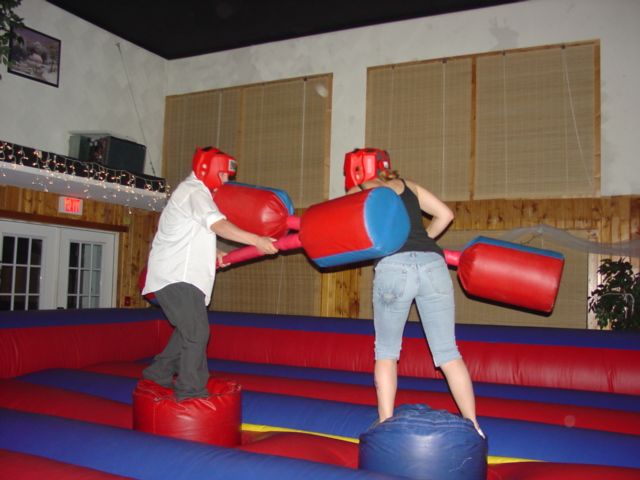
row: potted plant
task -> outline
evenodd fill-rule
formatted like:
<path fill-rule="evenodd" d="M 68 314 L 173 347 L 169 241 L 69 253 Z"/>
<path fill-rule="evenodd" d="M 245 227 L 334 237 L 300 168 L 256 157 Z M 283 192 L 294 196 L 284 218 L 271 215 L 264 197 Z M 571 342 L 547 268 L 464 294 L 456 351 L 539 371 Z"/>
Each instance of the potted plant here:
<path fill-rule="evenodd" d="M 14 13 L 14 9 L 20 5 L 22 0 L 0 0 L 0 63 L 4 65 L 8 64 L 9 51 L 11 39 L 16 37 L 14 36 L 13 29 L 18 26 L 24 26 L 23 19 Z"/>
<path fill-rule="evenodd" d="M 590 294 L 588 305 L 589 311 L 594 312 L 598 325 L 601 329 L 608 328 L 615 330 L 640 330 L 640 273 L 634 273 L 632 264 L 622 258 L 618 260 L 603 259 L 597 272 L 602 276 L 602 281 Z"/>

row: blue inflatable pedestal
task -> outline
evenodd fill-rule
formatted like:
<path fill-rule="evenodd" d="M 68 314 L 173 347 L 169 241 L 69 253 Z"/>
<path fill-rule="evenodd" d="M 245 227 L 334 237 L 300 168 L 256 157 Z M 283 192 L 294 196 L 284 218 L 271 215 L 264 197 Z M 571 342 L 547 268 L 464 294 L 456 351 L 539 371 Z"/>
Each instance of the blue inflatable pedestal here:
<path fill-rule="evenodd" d="M 424 480 L 439 480 L 448 479 L 465 480 L 486 479 L 488 442 L 478 434 L 471 421 L 467 420 L 443 410 L 434 410 L 425 405 L 416 405 L 403 405 L 397 408 L 394 416 L 380 424 L 376 424 L 360 435 L 359 458 L 359 468 L 366 470 Z"/>

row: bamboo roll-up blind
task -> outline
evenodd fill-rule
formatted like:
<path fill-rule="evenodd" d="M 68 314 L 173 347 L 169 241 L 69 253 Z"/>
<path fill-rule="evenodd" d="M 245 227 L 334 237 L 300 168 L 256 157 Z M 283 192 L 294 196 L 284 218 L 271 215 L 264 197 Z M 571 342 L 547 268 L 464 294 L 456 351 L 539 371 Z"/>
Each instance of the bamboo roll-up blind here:
<path fill-rule="evenodd" d="M 477 152 L 475 198 L 528 198 L 592 196 L 596 194 L 595 169 L 596 110 L 595 99 L 595 44 L 590 44 L 523 51 L 507 52 L 503 54 L 481 56 L 477 61 Z"/>
<path fill-rule="evenodd" d="M 191 161 L 196 148 L 212 145 L 227 153 L 231 154 L 235 151 L 240 113 L 240 89 L 224 89 L 177 96 L 167 97 L 166 103 L 163 165 L 164 175 L 169 185 L 175 188 L 191 171 Z"/>
<path fill-rule="evenodd" d="M 367 85 L 366 146 L 389 150 L 393 167 L 403 176 L 415 180 L 444 200 L 459 200 L 501 198 L 589 197 L 599 195 L 599 131 L 600 127 L 599 42 L 592 41 L 565 45 L 548 46 L 369 68 Z"/>
<path fill-rule="evenodd" d="M 565 265 L 554 310 L 548 315 L 490 303 L 466 296 L 457 278 L 456 269 L 450 269 L 454 287 L 456 311 L 456 323 L 469 324 L 558 327 L 587 329 L 587 309 L 589 257 L 587 253 L 573 250 L 550 243 L 539 237 L 523 239 L 527 246 L 549 249 L 562 253 L 565 257 Z M 501 231 L 448 231 L 439 243 L 444 248 L 459 250 L 468 242 L 477 236 L 482 235 L 493 238 L 499 238 Z M 372 267 L 364 267 L 362 271 L 360 286 L 360 318 L 373 318 L 372 302 L 372 287 L 373 271 Z M 414 304 L 409 317 L 410 321 L 418 321 L 418 315 Z M 585 231 L 570 231 L 571 234 L 585 238 L 589 232 Z"/>
<path fill-rule="evenodd" d="M 288 193 L 295 208 L 302 209 L 326 199 L 328 191 L 328 168 L 330 125 L 331 75 L 320 75 L 176 96 L 167 98 L 165 127 L 165 174 L 175 187 L 190 172 L 193 152 L 197 146 L 214 145 L 238 159 L 237 181 L 282 190 Z M 321 274 L 300 251 L 218 271 L 211 308 L 222 310 L 305 315 L 321 315 Z M 220 241 L 220 247 L 227 251 L 241 246 Z"/>
<path fill-rule="evenodd" d="M 243 182 L 279 188 L 288 192 L 296 208 L 304 208 L 325 199 L 327 188 L 326 155 L 328 134 L 327 97 L 320 94 L 328 85 L 326 77 L 306 79 L 298 79 L 251 86 L 244 89 L 242 110 L 243 114 L 239 154 L 242 171 L 241 177 Z"/>
<path fill-rule="evenodd" d="M 445 200 L 469 199 L 469 165 L 471 150 L 471 59 L 466 58 L 444 61 L 434 61 L 373 68 L 368 71 L 366 146 L 387 149 L 391 155 L 392 165 L 404 177 L 414 179 Z"/>
<path fill-rule="evenodd" d="M 197 147 L 213 145 L 237 158 L 239 166 L 236 181 L 281 189 L 289 194 L 296 208 L 303 208 L 325 200 L 328 192 L 328 159 L 330 128 L 330 97 L 331 75 L 322 75 L 167 97 L 166 103 L 163 174 L 174 187 L 190 173 L 193 153 Z"/>
<path fill-rule="evenodd" d="M 301 253 L 289 253 L 239 266 L 218 271 L 212 299 L 212 309 L 219 310 L 279 314 L 312 315 L 320 315 L 320 274 Z"/>

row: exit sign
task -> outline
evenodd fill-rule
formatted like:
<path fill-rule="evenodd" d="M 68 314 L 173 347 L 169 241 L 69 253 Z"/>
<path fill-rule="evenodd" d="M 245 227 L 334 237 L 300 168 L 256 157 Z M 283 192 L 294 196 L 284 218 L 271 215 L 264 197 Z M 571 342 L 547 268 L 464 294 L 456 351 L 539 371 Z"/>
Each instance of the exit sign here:
<path fill-rule="evenodd" d="M 69 197 L 59 197 L 59 201 L 58 210 L 59 213 L 64 213 L 76 215 L 82 215 L 83 211 L 83 200 L 81 199 Z"/>

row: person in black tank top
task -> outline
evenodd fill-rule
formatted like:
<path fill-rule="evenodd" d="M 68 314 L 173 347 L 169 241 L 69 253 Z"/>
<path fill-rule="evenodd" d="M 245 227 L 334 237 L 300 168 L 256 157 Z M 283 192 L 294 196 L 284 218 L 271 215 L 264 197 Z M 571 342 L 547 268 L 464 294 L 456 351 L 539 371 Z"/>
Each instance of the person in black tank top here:
<path fill-rule="evenodd" d="M 407 186 L 405 180 L 399 179 L 405 187 L 400 196 L 400 197 L 408 213 L 410 221 L 410 231 L 406 243 L 395 253 L 411 251 L 433 252 L 437 253 L 444 258 L 444 254 L 442 250 L 436 243 L 427 233 L 422 222 L 422 213 L 418 198 L 414 192 Z"/>
<path fill-rule="evenodd" d="M 447 205 L 430 192 L 414 182 L 400 178 L 397 172 L 391 170 L 388 153 L 377 149 L 356 149 L 345 156 L 345 188 L 349 194 L 373 188 L 390 188 L 399 195 L 407 211 L 410 221 L 410 230 L 407 240 L 398 251 L 377 261 L 374 268 L 373 297 L 375 337 L 375 364 L 374 375 L 378 404 L 379 421 L 382 422 L 393 416 L 397 386 L 397 363 L 400 355 L 402 336 L 412 303 L 415 301 L 435 366 L 440 368 L 446 379 L 450 390 L 462 416 L 472 422 L 479 434 L 484 437 L 477 420 L 472 382 L 465 363 L 460 354 L 455 341 L 455 310 L 453 296 L 453 287 L 442 250 L 434 240 L 443 233 L 453 219 L 453 213 Z M 432 217 L 426 229 L 423 222 L 423 212 Z"/>

